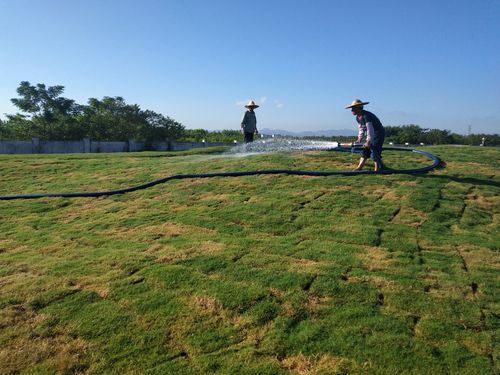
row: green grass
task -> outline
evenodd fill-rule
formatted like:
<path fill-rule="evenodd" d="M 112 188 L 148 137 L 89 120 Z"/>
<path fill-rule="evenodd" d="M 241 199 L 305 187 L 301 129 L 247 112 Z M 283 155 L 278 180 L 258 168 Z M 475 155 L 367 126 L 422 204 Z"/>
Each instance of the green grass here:
<path fill-rule="evenodd" d="M 177 180 L 145 190 L 106 198 L 51 199 L 0 201 L 0 374 L 207 374 L 493 374 L 499 372 L 499 275 L 500 149 L 490 148 L 444 146 L 424 148 L 444 158 L 447 167 L 423 175 L 389 175 L 313 177 L 273 175 L 226 178 Z M 91 191 L 122 188 L 174 174 L 264 169 L 351 170 L 356 164 L 356 155 L 330 152 L 281 153 L 238 157 L 209 155 L 222 149 L 177 153 L 77 154 L 69 155 L 0 155 L 0 195 L 31 193 Z M 392 168 L 410 168 L 429 164 L 429 160 L 419 154 L 385 152 L 385 161 Z"/>

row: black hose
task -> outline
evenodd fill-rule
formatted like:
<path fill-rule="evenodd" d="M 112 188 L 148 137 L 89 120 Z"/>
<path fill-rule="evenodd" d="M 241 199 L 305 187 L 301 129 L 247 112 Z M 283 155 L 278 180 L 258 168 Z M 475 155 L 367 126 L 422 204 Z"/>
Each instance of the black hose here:
<path fill-rule="evenodd" d="M 346 176 L 378 174 L 412 174 L 426 172 L 436 168 L 442 161 L 435 155 L 421 151 L 412 149 L 394 148 L 384 148 L 384 150 L 406 151 L 418 153 L 426 156 L 434 160 L 431 165 L 419 168 L 402 170 L 388 169 L 384 169 L 378 172 L 372 171 L 342 171 L 330 172 L 308 171 L 279 169 L 273 170 L 264 170 L 233 172 L 224 172 L 200 174 L 183 174 L 173 175 L 136 186 L 117 190 L 92 192 L 34 194 L 16 195 L 0 196 L 0 200 L 31 199 L 51 197 L 62 197 L 66 198 L 83 197 L 95 197 L 108 196 L 127 193 L 148 188 L 172 180 L 179 179 L 200 178 L 223 177 L 234 177 L 258 175 L 275 174 L 301 175 L 308 176 L 325 176 L 342 175 Z M 361 153 L 360 149 L 336 147 L 328 151 L 335 151 Z"/>

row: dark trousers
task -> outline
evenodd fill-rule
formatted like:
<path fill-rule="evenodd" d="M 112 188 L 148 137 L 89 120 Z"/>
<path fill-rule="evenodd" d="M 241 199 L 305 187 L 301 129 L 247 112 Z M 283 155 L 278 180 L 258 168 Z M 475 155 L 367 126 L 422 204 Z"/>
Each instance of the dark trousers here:
<path fill-rule="evenodd" d="M 244 132 L 244 142 L 246 143 L 250 143 L 254 141 L 254 133 L 252 132 Z"/>
<path fill-rule="evenodd" d="M 383 127 L 380 131 L 375 134 L 373 141 L 370 147 L 371 151 L 371 157 L 373 160 L 381 163 L 382 161 L 382 149 L 385 138 L 385 131 Z"/>

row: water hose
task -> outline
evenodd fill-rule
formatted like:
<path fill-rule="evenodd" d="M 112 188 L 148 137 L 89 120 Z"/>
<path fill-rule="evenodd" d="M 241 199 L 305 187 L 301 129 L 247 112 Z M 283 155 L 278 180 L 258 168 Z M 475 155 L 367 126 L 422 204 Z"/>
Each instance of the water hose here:
<path fill-rule="evenodd" d="M 223 177 L 234 177 L 260 175 L 279 174 L 313 176 L 325 176 L 342 175 L 347 176 L 360 175 L 383 174 L 387 175 L 392 174 L 413 174 L 427 172 L 437 167 L 441 162 L 440 158 L 429 153 L 414 149 L 396 148 L 383 148 L 387 150 L 413 152 L 426 156 L 434 161 L 431 165 L 413 169 L 395 170 L 397 169 L 384 169 L 378 172 L 372 171 L 337 171 L 331 172 L 309 171 L 280 169 L 233 172 L 223 172 L 199 174 L 181 174 L 169 176 L 140 185 L 116 190 L 91 192 L 59 193 L 48 193 L 0 196 L 0 200 L 31 199 L 54 197 L 72 198 L 77 197 L 97 197 L 108 196 L 127 193 L 152 187 L 156 185 L 165 183 L 171 180 L 180 179 L 202 178 Z M 353 148 L 336 147 L 327 151 L 333 151 L 361 153 L 361 149 Z"/>

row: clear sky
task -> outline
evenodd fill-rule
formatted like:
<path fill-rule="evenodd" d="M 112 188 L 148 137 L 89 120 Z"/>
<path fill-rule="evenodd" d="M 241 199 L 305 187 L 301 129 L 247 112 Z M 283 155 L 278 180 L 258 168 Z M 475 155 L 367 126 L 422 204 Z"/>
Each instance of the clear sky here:
<path fill-rule="evenodd" d="M 177 120 L 188 128 L 221 129 L 238 129 L 244 111 L 243 104 L 252 99 L 261 105 L 257 113 L 260 128 L 284 129 L 293 131 L 355 128 L 355 121 L 345 106 L 356 98 L 372 102 L 365 108 L 377 114 L 385 125 L 417 124 L 425 128 L 437 128 L 465 134 L 470 126 L 473 133 L 500 133 L 500 0 L 360 0 L 354 1 L 322 0 L 0 0 L 0 115 L 17 112 L 11 102 L 21 81 L 65 86 L 64 96 L 85 105 L 89 97 L 123 96 L 128 104 L 139 104 L 142 109 L 150 109 Z"/>

